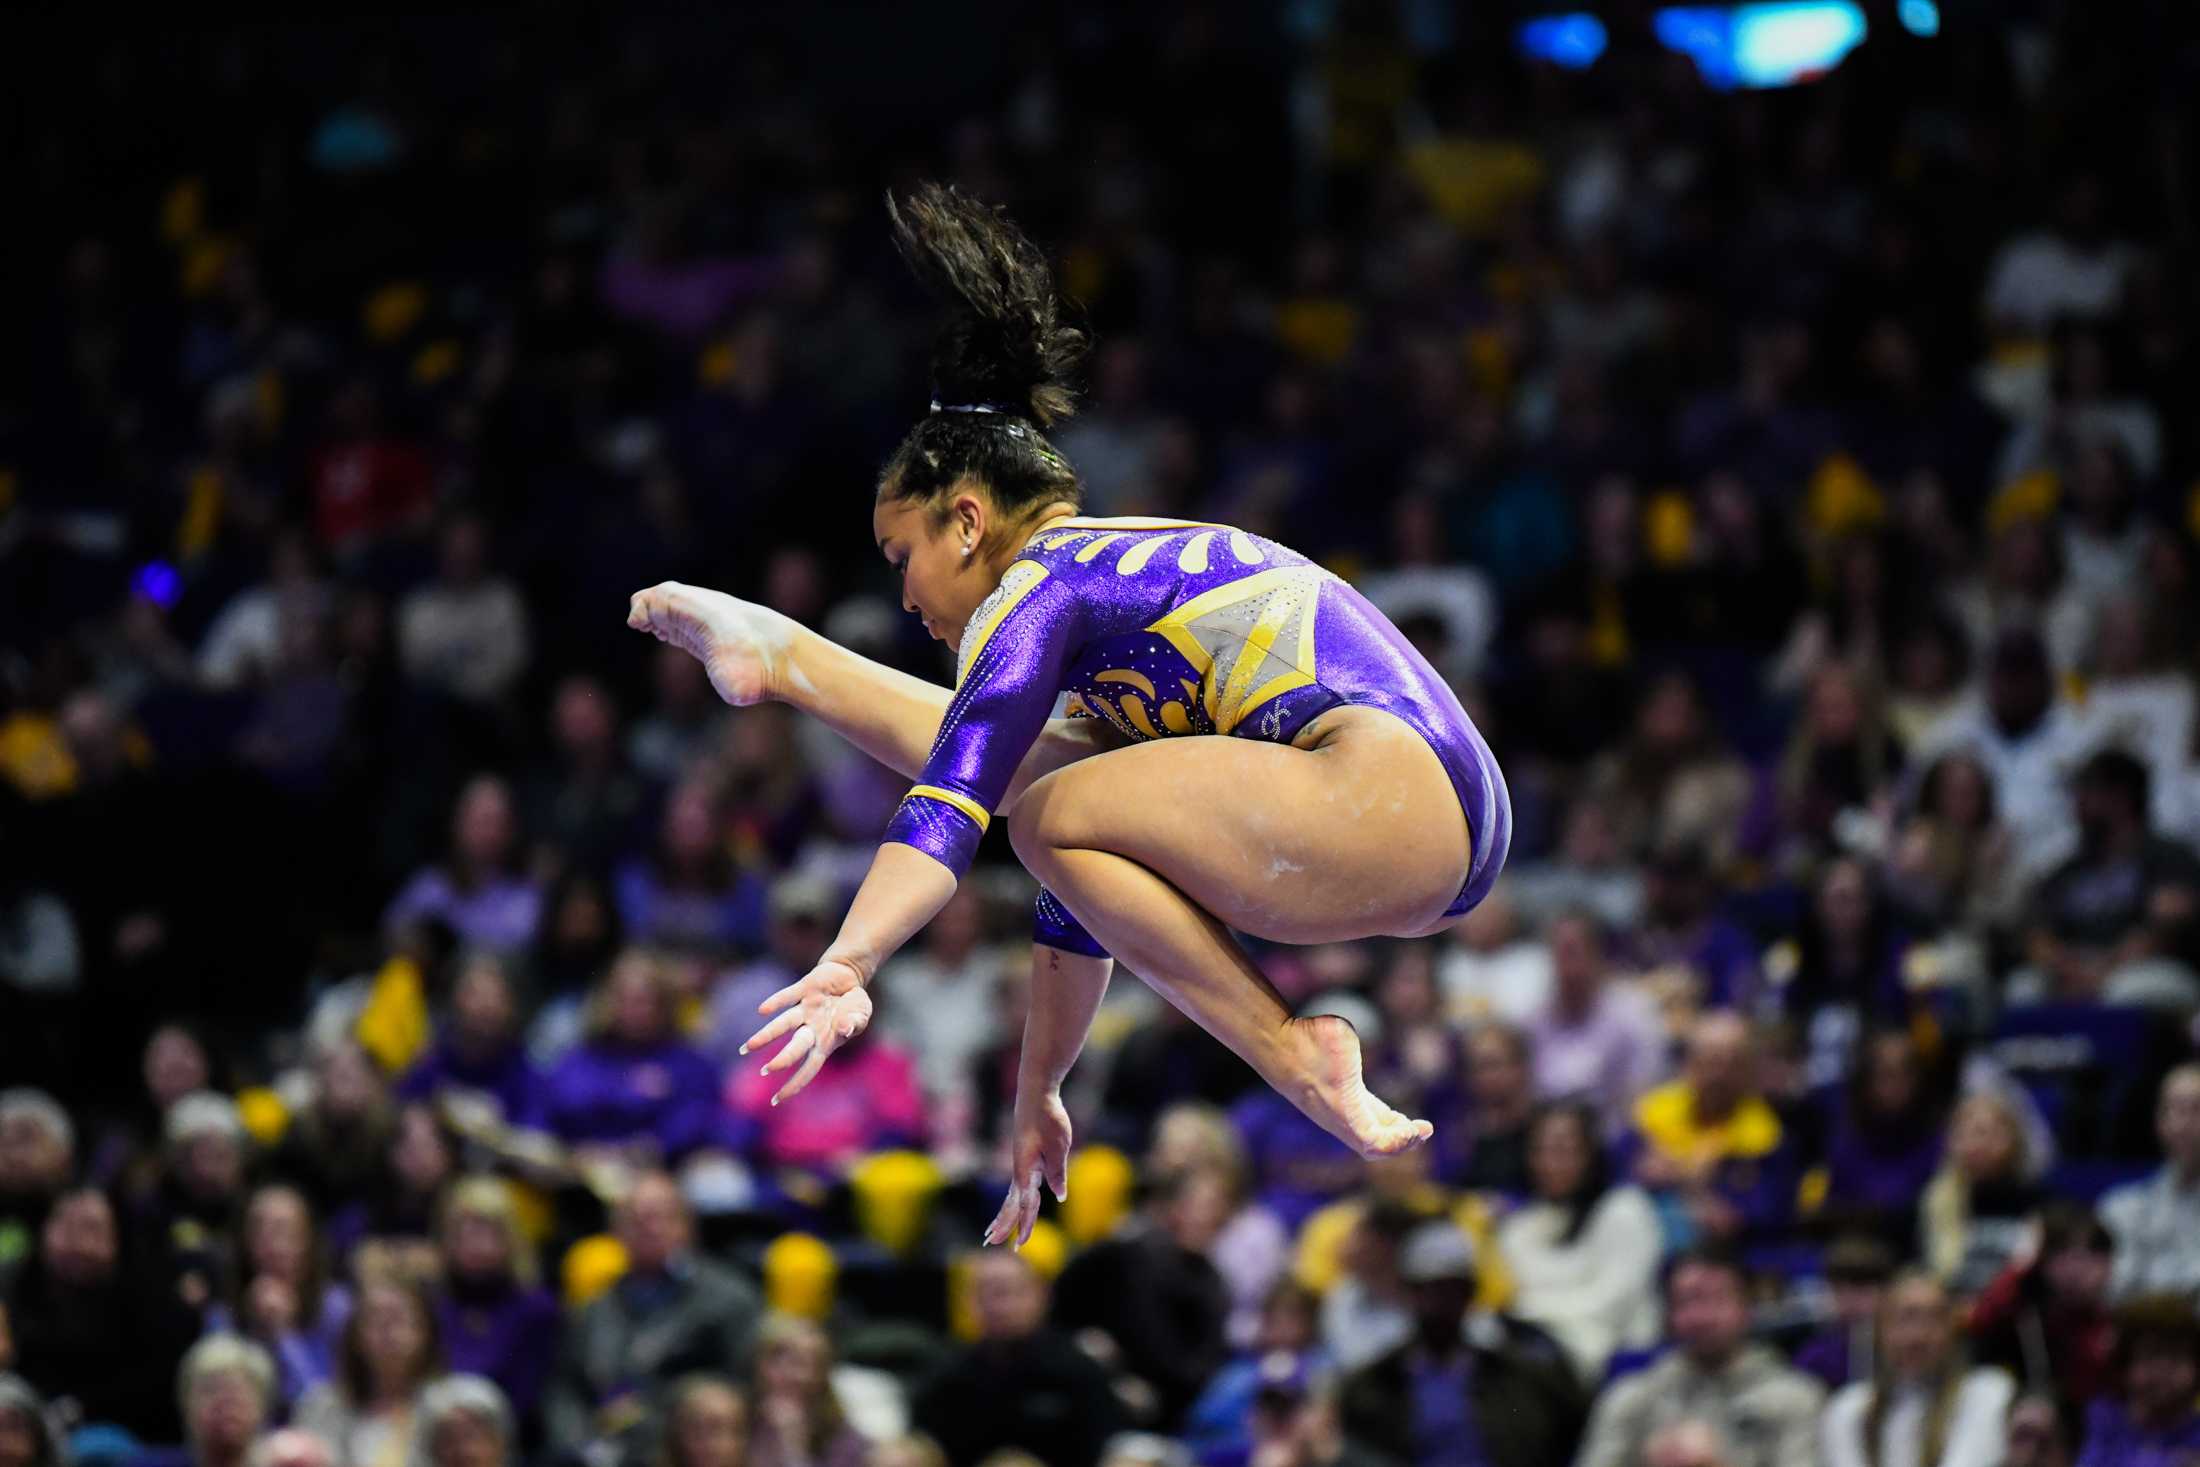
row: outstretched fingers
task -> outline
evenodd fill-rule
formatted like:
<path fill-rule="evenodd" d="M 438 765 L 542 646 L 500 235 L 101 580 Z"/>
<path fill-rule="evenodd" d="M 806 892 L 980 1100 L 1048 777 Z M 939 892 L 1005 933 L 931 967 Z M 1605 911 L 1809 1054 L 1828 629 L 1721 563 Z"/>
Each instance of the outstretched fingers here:
<path fill-rule="evenodd" d="M 792 1038 L 768 1061 L 762 1067 L 762 1073 L 769 1075 L 791 1066 L 813 1051 L 817 1046 L 816 1031 L 807 1024 L 796 1029 Z"/>
<path fill-rule="evenodd" d="M 787 1033 L 801 1023 L 801 1013 L 799 1009 L 790 1009 L 758 1030 L 740 1047 L 739 1054 L 746 1055 L 753 1049 L 760 1049 Z"/>

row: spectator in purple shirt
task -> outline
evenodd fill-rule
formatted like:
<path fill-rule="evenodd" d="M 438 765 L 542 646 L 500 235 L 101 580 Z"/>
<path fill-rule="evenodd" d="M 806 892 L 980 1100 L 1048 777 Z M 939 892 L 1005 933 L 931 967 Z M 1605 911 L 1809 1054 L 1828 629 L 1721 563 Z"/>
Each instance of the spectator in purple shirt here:
<path fill-rule="evenodd" d="M 699 781 L 676 786 L 666 800 L 657 850 L 651 855 L 633 858 L 621 865 L 615 882 L 618 905 L 627 931 L 637 943 L 718 957 L 759 946 L 764 937 L 765 887 L 758 875 L 738 868 L 732 859 L 727 828 L 715 793 Z"/>
<path fill-rule="evenodd" d="M 698 1149 L 721 1142 L 723 1129 L 719 1073 L 706 1056 L 676 1033 L 673 1014 L 674 994 L 669 971 L 655 956 L 633 949 L 617 960 L 592 1004 L 589 1039 L 563 1059 L 547 1078 L 546 1117 L 550 1130 L 582 1156 L 614 1152 L 623 1161 L 680 1161 Z"/>
<path fill-rule="evenodd" d="M 434 1302 L 449 1366 L 455 1372 L 482 1376 L 496 1382 L 520 1419 L 531 1420 L 548 1379 L 561 1335 L 557 1301 L 536 1282 L 536 1256 L 522 1233 L 510 1191 L 503 1181 L 473 1176 L 452 1188 L 443 1207 L 438 1235 L 442 1283 Z"/>
<path fill-rule="evenodd" d="M 1918 1204 L 1940 1164 L 1944 1128 L 1943 1109 L 1933 1094 L 1915 1038 L 1905 1028 L 1873 1030 L 1862 1043 L 1857 1066 L 1831 1127 L 1827 1157 L 1827 1199 L 1820 1220 L 1867 1230 L 1905 1246 L 1915 1235 Z"/>
<path fill-rule="evenodd" d="M 2195 1410 L 2195 1396 L 2200 1393 L 2200 1324 L 2188 1299 L 2158 1294 L 2134 1300 L 2118 1311 L 2118 1372 L 2123 1388 L 2123 1400 L 2097 1402 L 2088 1414 L 2086 1444 L 2077 1467 L 2181 1467 L 2200 1456 L 2200 1410 Z"/>
<path fill-rule="evenodd" d="M 1545 933 L 1552 960 L 1553 984 L 1550 1001 L 1528 1024 L 1533 1043 L 1535 1087 L 1541 1098 L 1581 1098 L 1594 1106 L 1606 1136 L 1626 1129 L 1635 1100 L 1666 1076 L 1666 1038 L 1654 1005 L 1640 991 L 1614 983 L 1609 969 L 1606 938 L 1600 921 L 1583 908 L 1555 916 Z"/>
<path fill-rule="evenodd" d="M 518 1032 L 518 1004 L 502 959 L 485 952 L 465 960 L 452 990 L 449 1008 L 430 1048 L 397 1086 L 400 1099 L 426 1101 L 440 1106 L 453 1099 L 487 1100 L 495 1105 L 498 1124 L 517 1131 L 543 1128 L 544 1080 L 529 1059 Z"/>
<path fill-rule="evenodd" d="M 541 890 L 517 869 L 518 834 L 511 791 L 501 778 L 483 774 L 470 781 L 460 795 L 452 820 L 452 851 L 445 862 L 421 870 L 404 887 L 387 911 L 384 928 L 392 933 L 424 917 L 442 918 L 468 944 L 503 952 L 520 951 L 533 941 L 541 909 Z"/>
<path fill-rule="evenodd" d="M 1717 912 L 1717 890 L 1708 854 L 1698 845 L 1678 845 L 1657 853 L 1646 871 L 1644 920 L 1634 940 L 1632 958 L 1641 970 L 1670 969 L 1685 974 L 1690 992 L 1682 996 L 1693 1006 L 1752 1008 L 1762 987 L 1757 947 L 1740 927 Z"/>

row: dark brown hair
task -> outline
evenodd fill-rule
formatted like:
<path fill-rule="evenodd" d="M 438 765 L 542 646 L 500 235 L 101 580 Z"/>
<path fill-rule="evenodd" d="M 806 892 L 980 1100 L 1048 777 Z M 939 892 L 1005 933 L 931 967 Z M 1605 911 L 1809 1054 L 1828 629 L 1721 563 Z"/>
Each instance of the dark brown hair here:
<path fill-rule="evenodd" d="M 1010 515 L 1058 501 L 1079 503 L 1080 489 L 1070 464 L 1042 437 L 1042 430 L 1066 420 L 1074 409 L 1069 377 L 1088 344 L 1085 331 L 1068 322 L 1045 257 L 1002 212 L 937 183 L 924 183 L 902 198 L 887 200 L 895 245 L 921 283 L 948 308 L 930 363 L 935 408 L 917 422 L 890 457 L 881 475 L 882 494 L 899 499 L 931 499 L 966 478 L 983 484 Z"/>

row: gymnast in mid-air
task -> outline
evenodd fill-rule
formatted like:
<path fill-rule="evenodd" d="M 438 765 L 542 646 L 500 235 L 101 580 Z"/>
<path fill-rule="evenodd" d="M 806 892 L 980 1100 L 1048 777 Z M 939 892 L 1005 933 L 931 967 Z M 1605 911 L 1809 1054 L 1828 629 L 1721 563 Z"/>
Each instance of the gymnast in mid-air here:
<path fill-rule="evenodd" d="M 869 1024 L 873 975 L 950 900 L 991 820 L 1005 816 L 1015 853 L 1037 881 L 1034 971 L 1015 1105 L 1010 1191 L 986 1241 L 1021 1243 L 1037 1219 L 1042 1183 L 1063 1196 L 1072 1128 L 1059 1094 L 1119 958 L 1325 1129 L 1365 1156 L 1408 1151 L 1433 1131 L 1368 1092 L 1352 1026 L 1339 1016 L 1298 1017 L 1228 931 L 1295 944 L 1438 933 L 1486 894 L 1507 855 L 1512 815 L 1499 768 L 1453 691 L 1390 622 L 1346 582 L 1278 543 L 1218 523 L 1082 517 L 1078 475 L 1044 434 L 1072 412 L 1067 380 L 1086 340 L 1064 317 L 1045 258 L 1000 212 L 933 184 L 888 205 L 898 249 L 950 312 L 932 362 L 934 401 L 883 466 L 871 512 L 874 539 L 928 633 L 958 650 L 952 691 L 860 657 L 773 611 L 722 593 L 668 582 L 634 596 L 628 622 L 700 658 L 717 693 L 736 706 L 775 698 L 812 715 L 913 781 L 836 936 L 810 972 L 760 1006 L 771 1017 L 741 1052 L 786 1040 L 764 1070 L 794 1070 L 773 1104 L 804 1088 L 832 1051 Z"/>

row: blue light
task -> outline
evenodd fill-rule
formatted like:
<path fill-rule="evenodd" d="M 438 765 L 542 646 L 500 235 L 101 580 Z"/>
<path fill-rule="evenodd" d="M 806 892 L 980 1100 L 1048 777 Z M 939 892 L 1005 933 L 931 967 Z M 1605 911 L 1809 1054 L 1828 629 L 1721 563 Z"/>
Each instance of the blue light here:
<path fill-rule="evenodd" d="M 133 579 L 133 587 L 136 592 L 164 608 L 173 605 L 180 591 L 180 576 L 174 567 L 159 561 L 152 561 L 141 567 Z"/>
<path fill-rule="evenodd" d="M 1771 0 L 1731 7 L 1697 6 L 1666 7 L 1653 16 L 1654 35 L 1668 48 L 1690 56 L 1707 84 L 1717 89 L 1783 87 L 1831 71 L 1864 37 L 1868 28 L 1861 8 L 1851 0 Z"/>
<path fill-rule="evenodd" d="M 1538 17 L 1524 22 L 1517 30 L 1517 44 L 1524 55 L 1568 69 L 1577 70 L 1588 68 L 1604 53 L 1608 38 L 1605 26 L 1596 15 L 1585 13 L 1569 13 Z"/>
<path fill-rule="evenodd" d="M 1938 36 L 1940 27 L 1939 5 L 1933 0 L 1899 0 L 1897 11 L 1898 19 L 1904 28 L 1914 35 L 1926 38 Z"/>

